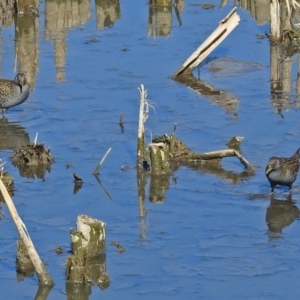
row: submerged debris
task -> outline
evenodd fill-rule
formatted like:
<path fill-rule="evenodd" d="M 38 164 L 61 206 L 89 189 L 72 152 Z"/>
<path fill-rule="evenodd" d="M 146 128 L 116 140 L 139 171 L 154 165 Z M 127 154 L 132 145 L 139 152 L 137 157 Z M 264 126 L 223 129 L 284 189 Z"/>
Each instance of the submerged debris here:
<path fill-rule="evenodd" d="M 191 150 L 179 139 L 174 136 L 168 136 L 166 133 L 165 135 L 157 137 L 153 139 L 151 145 L 158 145 L 159 148 L 164 151 L 168 151 L 164 155 L 170 156 L 170 159 L 174 161 L 184 162 L 193 161 L 218 161 L 225 157 L 229 157 L 236 156 L 245 167 L 249 171 L 254 172 L 254 168 L 250 164 L 244 157 L 242 157 L 240 153 L 234 149 L 228 149 L 209 152 L 203 153 L 198 153 Z"/>
<path fill-rule="evenodd" d="M 227 144 L 227 145 L 230 149 L 234 149 L 240 152 L 241 152 L 240 145 L 240 143 L 244 138 L 245 137 L 235 136 L 233 137 L 232 137 L 230 141 Z"/>
<path fill-rule="evenodd" d="M 44 144 L 36 144 L 32 143 L 34 144 L 29 144 L 25 146 L 23 146 L 13 155 L 12 160 L 13 164 L 19 165 L 20 164 L 29 166 L 46 165 L 50 164 L 54 162 L 54 160 L 51 155 L 50 149 L 47 149 Z"/>
<path fill-rule="evenodd" d="M 65 251 L 62 247 L 58 246 L 54 249 L 56 253 L 57 254 L 61 254 L 65 252 Z"/>
<path fill-rule="evenodd" d="M 0 178 L 5 186 L 10 196 L 13 196 L 14 188 L 14 180 L 7 171 L 0 171 Z M 0 193 L 0 202 L 5 202 L 2 193 Z"/>
<path fill-rule="evenodd" d="M 121 253 L 125 252 L 126 250 L 127 249 L 122 246 L 121 245 L 118 241 L 112 241 L 111 244 L 112 245 L 116 247 L 118 252 Z"/>
<path fill-rule="evenodd" d="M 14 184 L 14 180 L 9 174 L 7 171 L 4 171 L 4 166 L 6 162 L 1 159 L 0 160 L 0 178 L 1 180 L 5 186 L 10 196 L 13 196 Z M 0 202 L 5 202 L 4 198 L 2 193 L 0 193 Z"/>

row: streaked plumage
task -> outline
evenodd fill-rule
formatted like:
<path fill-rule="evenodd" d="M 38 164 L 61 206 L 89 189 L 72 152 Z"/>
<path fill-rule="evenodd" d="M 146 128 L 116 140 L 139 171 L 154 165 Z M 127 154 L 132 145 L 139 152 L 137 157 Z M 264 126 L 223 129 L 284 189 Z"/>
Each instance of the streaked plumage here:
<path fill-rule="evenodd" d="M 0 79 L 0 109 L 2 109 L 2 113 L 5 114 L 5 111 L 9 108 L 18 105 L 22 103 L 28 98 L 29 94 L 29 87 L 27 83 L 25 75 L 22 73 L 18 73 L 15 78 L 14 80 Z"/>
<path fill-rule="evenodd" d="M 276 185 L 281 185 L 289 187 L 290 190 L 293 184 L 297 177 L 298 172 L 300 163 L 299 164 L 300 154 L 299 156 L 300 147 L 290 158 L 276 157 L 271 157 L 266 168 L 265 173 L 271 185 L 272 193 Z"/>

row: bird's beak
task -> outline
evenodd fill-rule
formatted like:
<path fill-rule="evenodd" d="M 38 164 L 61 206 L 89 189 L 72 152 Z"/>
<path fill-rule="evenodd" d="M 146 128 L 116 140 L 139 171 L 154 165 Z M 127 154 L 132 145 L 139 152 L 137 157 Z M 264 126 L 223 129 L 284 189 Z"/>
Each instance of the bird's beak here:
<path fill-rule="evenodd" d="M 266 168 L 265 174 L 267 175 L 268 174 L 272 171 L 272 167 L 269 163 Z"/>

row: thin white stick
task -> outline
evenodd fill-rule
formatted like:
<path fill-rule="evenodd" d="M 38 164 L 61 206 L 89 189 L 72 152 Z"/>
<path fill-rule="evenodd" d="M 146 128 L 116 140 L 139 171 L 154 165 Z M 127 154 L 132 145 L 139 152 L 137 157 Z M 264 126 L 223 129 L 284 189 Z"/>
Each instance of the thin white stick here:
<path fill-rule="evenodd" d="M 35 147 L 37 143 L 38 133 L 37 131 L 34 141 L 34 143 L 33 143 Z"/>
<path fill-rule="evenodd" d="M 147 95 L 147 90 L 144 89 L 144 85 L 142 84 L 141 83 L 141 88 L 138 88 L 138 89 L 140 93 L 140 105 L 139 116 L 138 133 L 138 138 L 141 138 L 144 132 L 144 121 L 145 123 L 144 108 L 145 104 Z"/>
<path fill-rule="evenodd" d="M 113 148 L 109 148 L 106 153 L 101 160 L 94 171 L 93 172 L 94 175 L 98 175 L 99 173 L 99 171 L 104 161 L 112 149 Z"/>

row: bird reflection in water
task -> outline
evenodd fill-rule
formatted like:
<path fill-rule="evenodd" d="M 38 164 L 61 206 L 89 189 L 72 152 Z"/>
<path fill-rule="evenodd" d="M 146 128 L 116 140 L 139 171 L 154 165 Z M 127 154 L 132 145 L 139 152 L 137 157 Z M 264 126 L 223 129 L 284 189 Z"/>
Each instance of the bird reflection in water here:
<path fill-rule="evenodd" d="M 15 122 L 8 122 L 7 118 L 3 117 L 0 120 L 0 150 L 11 150 L 16 151 L 23 145 L 27 145 L 30 141 L 28 133 L 25 128 L 20 125 L 19 123 Z"/>
<path fill-rule="evenodd" d="M 270 197 L 270 204 L 267 209 L 266 216 L 266 222 L 269 230 L 270 236 L 270 240 L 280 236 L 280 234 L 284 228 L 292 224 L 295 219 L 299 217 L 300 213 L 299 208 L 295 204 L 295 203 L 292 199 L 292 195 L 290 194 L 288 195 L 286 200 L 275 199 L 273 192 Z"/>

